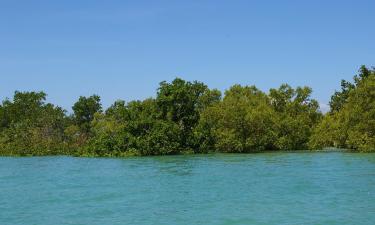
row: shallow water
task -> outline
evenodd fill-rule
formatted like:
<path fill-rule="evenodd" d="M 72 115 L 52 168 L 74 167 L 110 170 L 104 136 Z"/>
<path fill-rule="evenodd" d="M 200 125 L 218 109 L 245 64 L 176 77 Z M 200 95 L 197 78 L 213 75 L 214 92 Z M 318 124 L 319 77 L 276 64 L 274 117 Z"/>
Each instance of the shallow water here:
<path fill-rule="evenodd" d="M 15 158 L 0 158 L 0 224 L 8 225 L 19 224 L 42 225 L 46 224 L 103 225 L 110 224 L 151 225 L 240 224 L 309 224 L 313 225 L 322 224 L 364 224 L 375 225 L 375 154 L 331 153 L 263 153 L 265 154 L 234 155 L 226 154 L 191 156 L 150 157 L 122 159 L 55 157 Z"/>

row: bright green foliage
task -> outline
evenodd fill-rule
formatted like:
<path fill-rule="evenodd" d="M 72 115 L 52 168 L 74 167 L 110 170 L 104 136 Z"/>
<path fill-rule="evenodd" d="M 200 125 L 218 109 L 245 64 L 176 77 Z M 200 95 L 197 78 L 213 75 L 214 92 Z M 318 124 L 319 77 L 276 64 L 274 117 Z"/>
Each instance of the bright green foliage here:
<path fill-rule="evenodd" d="M 219 111 L 218 113 L 219 117 L 217 121 L 217 129 L 213 132 L 217 138 L 217 142 L 215 146 L 218 151 L 225 152 L 249 152 L 270 149 L 274 148 L 273 144 L 276 137 L 275 128 L 275 117 L 274 112 L 270 106 L 269 97 L 254 86 L 247 86 L 243 87 L 239 85 L 233 85 L 225 94 L 225 96 L 221 104 L 217 105 Z"/>
<path fill-rule="evenodd" d="M 310 149 L 322 149 L 326 147 L 345 148 L 345 144 L 347 137 L 347 129 L 344 121 L 340 121 L 341 118 L 336 114 L 326 114 L 322 120 L 314 129 L 311 136 L 308 144 Z"/>
<path fill-rule="evenodd" d="M 351 149 L 356 149 L 362 151 L 375 151 L 375 74 L 373 71 L 372 75 L 364 79 L 357 83 L 357 87 L 349 94 L 348 102 L 340 113 L 340 116 L 344 118 L 346 123 L 345 122 L 348 132 L 347 147 Z"/>
<path fill-rule="evenodd" d="M 351 83 L 345 80 L 341 80 L 341 91 L 335 91 L 334 95 L 331 98 L 330 104 L 331 112 L 332 113 L 339 112 L 342 108 L 347 102 L 349 95 L 350 91 L 351 91 L 356 88 L 356 87 L 362 80 L 367 78 L 374 71 L 372 71 L 364 66 L 360 66 L 359 74 L 354 77 L 354 84 Z"/>
<path fill-rule="evenodd" d="M 276 113 L 277 121 L 276 127 L 277 139 L 275 145 L 277 149 L 281 149 L 288 150 L 286 149 L 295 150 L 306 149 L 308 148 L 307 143 L 309 140 L 313 127 L 321 119 L 321 114 L 319 111 L 319 105 L 317 101 L 310 98 L 312 92 L 311 88 L 305 87 L 299 87 L 295 90 L 288 85 L 284 84 L 278 89 L 271 89 L 269 96 L 271 100 L 271 104 Z"/>
<path fill-rule="evenodd" d="M 351 88 L 345 94 L 345 100 L 339 108 L 331 111 L 316 128 L 311 138 L 310 143 L 311 148 L 333 147 L 346 148 L 361 151 L 375 151 L 375 71 L 362 66 L 358 75 L 354 77 L 354 84 L 350 84 Z M 335 98 L 337 95 L 337 91 L 334 96 Z"/>
<path fill-rule="evenodd" d="M 212 149 L 222 152 L 246 152 L 281 149 L 283 150 L 292 149 L 306 149 L 312 128 L 319 120 L 321 115 L 318 109 L 318 103 L 314 100 L 310 100 L 311 89 L 306 87 L 294 89 L 287 85 L 283 85 L 278 89 L 271 89 L 268 95 L 259 90 L 254 86 L 247 86 L 233 85 L 225 94 L 223 101 L 213 105 L 203 112 L 199 127 L 199 133 L 202 140 L 202 147 L 204 152 Z"/>
<path fill-rule="evenodd" d="M 331 98 L 330 104 L 331 112 L 332 113 L 340 111 L 344 105 L 346 103 L 349 96 L 349 92 L 353 89 L 355 88 L 355 86 L 349 82 L 344 80 L 342 80 L 341 83 L 341 91 L 336 91 L 332 97 Z"/>

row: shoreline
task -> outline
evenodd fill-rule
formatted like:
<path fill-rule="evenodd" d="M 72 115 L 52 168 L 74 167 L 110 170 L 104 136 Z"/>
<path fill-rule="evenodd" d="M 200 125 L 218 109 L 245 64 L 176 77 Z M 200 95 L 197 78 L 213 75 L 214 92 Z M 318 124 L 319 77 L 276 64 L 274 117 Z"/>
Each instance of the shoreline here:
<path fill-rule="evenodd" d="M 185 156 L 202 156 L 225 155 L 246 155 L 269 154 L 277 153 L 286 154 L 295 154 L 318 153 L 353 153 L 364 154 L 362 153 L 371 154 L 375 152 L 371 152 L 357 151 L 349 149 L 323 149 L 321 150 L 271 150 L 259 151 L 238 153 L 224 152 L 219 152 L 197 153 L 178 154 L 162 155 L 125 155 L 127 154 L 121 155 L 85 155 L 63 154 L 39 155 L 17 155 L 7 154 L 1 155 L 0 153 L 0 158 L 21 158 L 54 157 L 60 157 L 83 158 L 120 158 L 118 159 L 125 158 L 123 159 L 132 158 L 137 158 L 158 157 L 162 157 Z"/>

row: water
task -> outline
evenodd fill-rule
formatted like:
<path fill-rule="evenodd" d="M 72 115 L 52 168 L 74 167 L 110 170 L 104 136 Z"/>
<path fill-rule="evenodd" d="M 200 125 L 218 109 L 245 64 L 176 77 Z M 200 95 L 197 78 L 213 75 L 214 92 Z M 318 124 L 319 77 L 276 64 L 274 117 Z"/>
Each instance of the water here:
<path fill-rule="evenodd" d="M 309 224 L 313 225 L 324 224 L 349 224 L 358 225 L 375 224 L 375 154 L 327 153 L 267 153 L 243 155 L 220 155 L 153 157 L 122 159 L 101 159 L 62 157 L 10 158 L 0 158 L 0 225 L 24 224 L 33 225 L 56 224 L 109 225 L 114 224 L 147 225 L 243 224 Z"/>

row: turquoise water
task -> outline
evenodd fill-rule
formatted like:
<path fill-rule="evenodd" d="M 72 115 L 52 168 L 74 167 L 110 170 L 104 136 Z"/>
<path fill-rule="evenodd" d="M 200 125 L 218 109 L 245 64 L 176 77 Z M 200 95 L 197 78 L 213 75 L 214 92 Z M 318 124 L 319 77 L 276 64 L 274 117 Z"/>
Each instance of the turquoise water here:
<path fill-rule="evenodd" d="M 16 158 L 0 158 L 0 225 L 24 224 L 31 225 L 57 224 L 92 225 L 120 224 L 139 225 L 162 225 L 258 224 L 276 225 L 285 224 L 331 224 L 349 224 L 358 225 L 375 224 L 375 154 L 327 153 L 266 153 L 243 155 L 216 155 L 153 157 L 122 159 L 54 157 Z"/>

